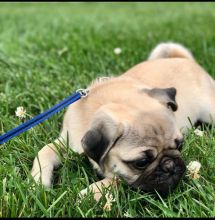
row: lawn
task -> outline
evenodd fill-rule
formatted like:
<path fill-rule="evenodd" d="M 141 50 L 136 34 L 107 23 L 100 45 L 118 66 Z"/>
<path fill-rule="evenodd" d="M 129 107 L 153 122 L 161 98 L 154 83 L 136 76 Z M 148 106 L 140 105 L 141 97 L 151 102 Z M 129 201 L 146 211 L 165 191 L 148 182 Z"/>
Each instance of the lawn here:
<path fill-rule="evenodd" d="M 183 44 L 192 51 L 196 60 L 215 78 L 215 33 L 214 29 L 215 17 L 215 3 L 0 3 L 0 135 L 24 121 L 15 116 L 15 111 L 18 106 L 24 106 L 28 114 L 27 119 L 49 108 L 77 89 L 86 87 L 92 80 L 99 76 L 119 75 L 134 65 L 146 59 L 151 49 L 158 43 L 164 41 L 175 41 Z M 201 161 L 200 179 L 193 180 L 185 176 L 177 188 L 169 197 L 164 199 L 160 198 L 155 199 L 152 195 L 139 193 L 126 188 L 123 182 L 118 191 L 113 190 L 114 200 L 111 211 L 102 210 L 106 200 L 104 195 L 100 202 L 95 202 L 90 194 L 79 202 L 76 195 L 90 183 L 98 180 L 87 158 L 75 154 L 68 149 L 67 155 L 62 164 L 54 173 L 54 186 L 48 189 L 35 184 L 30 175 L 33 160 L 39 150 L 46 144 L 58 137 L 65 109 L 46 121 L 6 143 L 0 146 L 0 217 L 130 217 L 215 217 L 215 128 L 204 127 L 205 135 L 201 137 L 194 134 L 192 128 L 186 136 L 182 154 L 187 164 L 191 161 L 196 160 Z M 112 51 L 117 47 L 121 47 L 122 53 L 117 55 Z"/>

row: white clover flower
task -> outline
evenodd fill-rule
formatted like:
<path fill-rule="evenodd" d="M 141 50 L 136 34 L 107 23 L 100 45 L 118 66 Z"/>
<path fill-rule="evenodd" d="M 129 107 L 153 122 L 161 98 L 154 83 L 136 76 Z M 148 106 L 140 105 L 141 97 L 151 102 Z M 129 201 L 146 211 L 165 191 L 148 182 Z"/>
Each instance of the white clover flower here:
<path fill-rule="evenodd" d="M 193 179 L 198 179 L 200 177 L 199 172 L 199 171 L 201 167 L 201 163 L 197 161 L 191 161 L 187 166 L 188 172 L 188 176 Z"/>
<path fill-rule="evenodd" d="M 110 211 L 111 211 L 111 207 L 113 202 L 115 202 L 115 198 L 114 200 L 112 194 L 107 194 L 105 195 L 106 201 L 106 202 L 103 208 L 103 210 Z"/>
<path fill-rule="evenodd" d="M 37 185 L 33 184 L 29 187 L 29 190 L 34 192 L 36 190 L 36 186 Z"/>
<path fill-rule="evenodd" d="M 125 217 L 130 218 L 134 217 L 127 211 L 123 214 L 124 216 Z"/>
<path fill-rule="evenodd" d="M 69 50 L 67 49 L 69 48 L 66 47 L 62 48 L 62 49 L 58 51 L 58 56 L 61 56 Z"/>
<path fill-rule="evenodd" d="M 18 106 L 15 112 L 17 117 L 22 118 L 26 118 L 26 109 L 25 111 L 24 107 L 20 106 L 19 108 Z"/>
<path fill-rule="evenodd" d="M 201 138 L 204 134 L 204 132 L 198 129 L 195 129 L 194 132 L 197 136 L 201 136 Z"/>
<path fill-rule="evenodd" d="M 115 54 L 117 55 L 121 53 L 122 52 L 121 48 L 115 48 L 114 51 Z"/>

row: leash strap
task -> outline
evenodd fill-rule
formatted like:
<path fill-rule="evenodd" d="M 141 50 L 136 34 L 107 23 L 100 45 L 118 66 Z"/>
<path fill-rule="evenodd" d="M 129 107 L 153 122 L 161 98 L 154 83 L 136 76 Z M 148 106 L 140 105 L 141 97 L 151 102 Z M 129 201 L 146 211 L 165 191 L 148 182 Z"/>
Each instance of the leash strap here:
<path fill-rule="evenodd" d="M 89 90 L 79 89 L 71 95 L 66 98 L 60 102 L 49 109 L 37 115 L 31 119 L 18 126 L 4 134 L 0 136 L 0 144 L 2 144 L 8 141 L 14 137 L 17 136 L 22 133 L 36 125 L 42 122 L 50 117 L 64 108 L 80 99 L 82 97 L 87 97 Z"/>

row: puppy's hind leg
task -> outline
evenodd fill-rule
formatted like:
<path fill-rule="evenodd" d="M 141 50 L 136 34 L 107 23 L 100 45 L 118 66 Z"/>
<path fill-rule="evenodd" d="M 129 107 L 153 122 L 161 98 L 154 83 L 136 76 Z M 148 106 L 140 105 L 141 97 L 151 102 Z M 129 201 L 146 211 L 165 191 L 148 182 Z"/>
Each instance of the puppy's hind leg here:
<path fill-rule="evenodd" d="M 51 143 L 44 146 L 38 153 L 37 157 L 34 159 L 33 166 L 31 173 L 31 174 L 36 182 L 41 182 L 44 186 L 48 187 L 52 186 L 51 185 L 52 176 L 54 168 L 58 166 L 60 163 L 60 159 L 58 150 L 59 148 L 62 149 L 63 147 L 63 143 L 62 139 L 58 139 L 53 143 Z"/>

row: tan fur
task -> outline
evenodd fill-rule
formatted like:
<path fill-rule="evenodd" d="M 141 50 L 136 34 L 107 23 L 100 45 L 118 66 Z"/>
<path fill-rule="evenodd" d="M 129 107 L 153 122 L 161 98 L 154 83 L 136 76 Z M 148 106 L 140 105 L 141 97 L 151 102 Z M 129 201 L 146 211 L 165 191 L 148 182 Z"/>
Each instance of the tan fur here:
<path fill-rule="evenodd" d="M 155 47 L 150 54 L 148 60 L 164 58 L 185 58 L 189 59 L 194 60 L 192 53 L 182 45 L 177 43 L 167 42 L 169 43 L 161 43 Z"/>
<path fill-rule="evenodd" d="M 92 127 L 96 120 L 103 120 L 98 116 L 102 113 L 106 114 L 115 121 L 116 125 L 120 125 L 123 127 L 124 139 L 108 153 L 107 157 L 104 164 L 105 169 L 102 173 L 108 178 L 112 178 L 115 174 L 119 173 L 127 176 L 128 182 L 137 179 L 139 173 L 121 162 L 123 160 L 131 160 L 137 158 L 143 152 L 148 149 L 152 149 L 154 157 L 160 154 L 163 150 L 168 149 L 175 148 L 174 139 L 182 137 L 181 131 L 184 134 L 191 125 L 187 117 L 194 123 L 198 120 L 206 122 L 211 122 L 211 118 L 215 120 L 215 84 L 213 79 L 207 74 L 205 70 L 196 63 L 188 50 L 180 45 L 169 44 L 158 45 L 152 52 L 148 60 L 133 67 L 120 76 L 107 79 L 94 81 L 89 87 L 89 95 L 69 107 L 65 115 L 63 122 L 62 131 L 59 137 L 65 140 L 69 139 L 69 146 L 78 153 L 83 153 L 81 140 L 85 133 Z M 142 89 L 161 88 L 167 88 L 170 87 L 175 87 L 177 91 L 176 100 L 178 104 L 178 110 L 174 113 L 168 110 L 157 100 L 144 93 Z M 42 183 L 46 185 L 50 185 L 50 179 L 51 175 L 47 175 L 48 181 L 43 174 Z M 32 176 L 36 173 L 40 173 L 37 162 L 35 162 L 33 167 Z M 94 167 L 101 172 L 100 166 L 94 161 L 90 159 Z M 54 164 L 49 158 L 42 166 L 47 163 Z M 39 155 L 42 162 L 46 154 Z M 141 136 L 148 137 L 141 142 Z M 38 174 L 34 180 L 39 181 Z M 48 173 L 52 173 L 53 167 L 52 168 Z M 149 138 L 154 136 L 154 140 Z M 157 127 L 157 131 L 153 130 Z M 129 151 L 129 154 L 124 153 Z"/>

